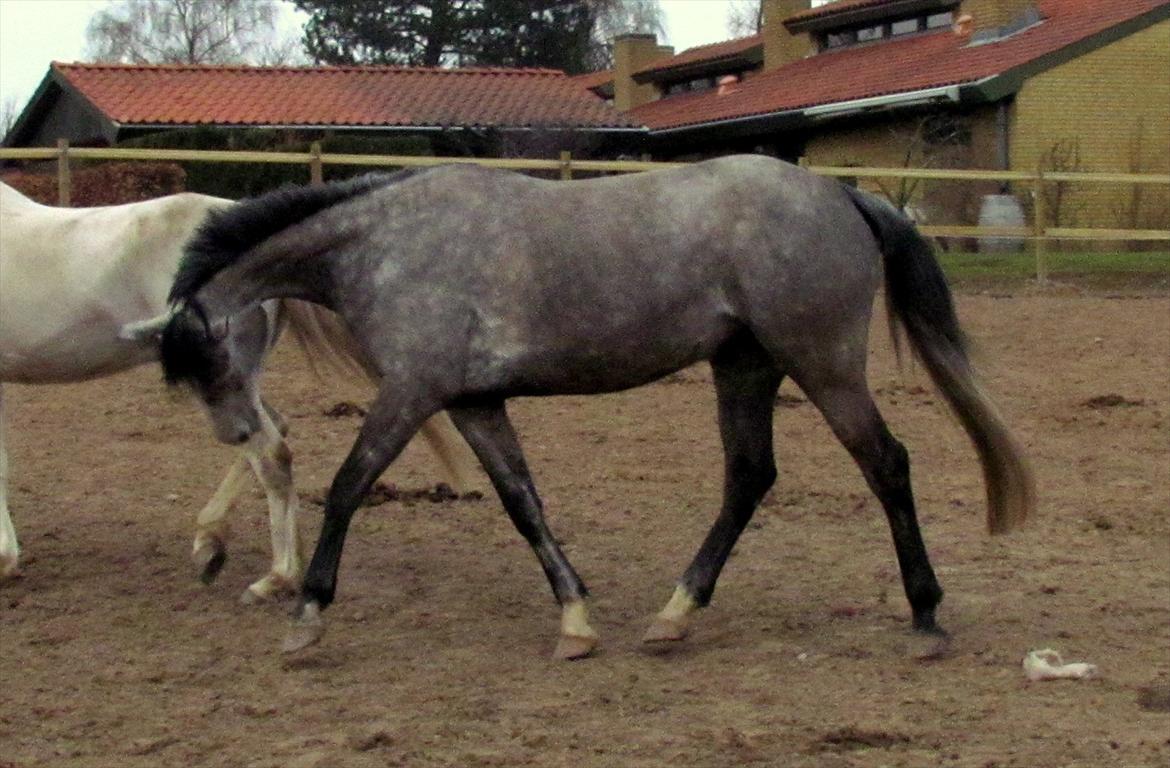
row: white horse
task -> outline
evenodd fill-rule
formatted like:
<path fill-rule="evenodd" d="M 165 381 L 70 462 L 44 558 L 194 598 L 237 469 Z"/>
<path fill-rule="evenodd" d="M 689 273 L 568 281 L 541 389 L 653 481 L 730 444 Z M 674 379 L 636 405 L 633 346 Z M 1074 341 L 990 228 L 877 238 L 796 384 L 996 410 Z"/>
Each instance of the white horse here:
<path fill-rule="evenodd" d="M 113 374 L 157 359 L 157 323 L 146 319 L 166 315 L 167 295 L 185 243 L 210 211 L 232 205 L 232 201 L 188 192 L 135 204 L 63 210 L 38 204 L 0 182 L 0 580 L 19 574 L 19 546 L 7 504 L 7 455 L 5 447 L 2 382 L 37 384 L 76 382 Z M 291 458 L 279 415 L 257 396 L 256 408 L 260 431 L 240 445 L 242 455 L 233 463 L 215 493 L 197 517 L 193 553 L 205 581 L 213 580 L 224 562 L 227 535 L 226 514 L 251 465 L 267 494 L 273 555 L 272 570 L 247 588 L 242 599 L 249 603 L 296 590 L 303 565 L 296 519 L 297 500 L 291 476 Z M 338 335 L 339 324 L 310 304 L 273 302 L 231 331 L 243 346 L 251 345 L 256 370 L 286 321 L 309 352 L 331 352 L 345 360 L 347 339 Z M 472 459 L 445 415 L 428 422 L 423 431 L 453 485 L 465 488 L 472 482 Z"/>

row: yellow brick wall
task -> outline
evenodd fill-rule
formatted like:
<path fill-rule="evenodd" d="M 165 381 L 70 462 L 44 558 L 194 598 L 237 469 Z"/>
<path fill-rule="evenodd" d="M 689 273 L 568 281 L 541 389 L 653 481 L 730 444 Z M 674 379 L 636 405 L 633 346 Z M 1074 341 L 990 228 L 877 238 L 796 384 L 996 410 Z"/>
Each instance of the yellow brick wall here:
<path fill-rule="evenodd" d="M 1054 164 L 1070 166 L 1070 148 L 1077 148 L 1079 171 L 1170 173 L 1170 21 L 1165 21 L 1029 79 L 1017 95 L 1014 107 L 1010 154 L 1012 167 L 1031 170 L 1043 163 L 1051 168 L 1053 150 L 1065 160 Z M 1146 186 L 1135 200 L 1133 185 L 1087 186 L 1065 185 L 1061 207 L 1064 226 L 1170 228 L 1170 190 L 1165 186 Z"/>
<path fill-rule="evenodd" d="M 920 153 L 906 160 L 921 114 L 909 113 L 897 117 L 873 122 L 867 125 L 830 124 L 826 129 L 810 138 L 805 147 L 804 161 L 811 165 L 910 168 L 924 167 Z M 933 224 L 975 224 L 978 214 L 978 205 L 981 195 L 997 191 L 995 183 L 933 181 L 905 182 L 912 186 L 911 200 Z M 974 168 L 995 168 L 995 107 L 985 107 L 968 112 L 963 116 L 971 130 L 971 144 L 964 150 L 951 150 L 947 155 L 949 162 L 931 162 L 929 167 Z M 890 197 L 901 192 L 899 179 L 863 179 L 858 186 L 873 191 L 883 191 Z"/>

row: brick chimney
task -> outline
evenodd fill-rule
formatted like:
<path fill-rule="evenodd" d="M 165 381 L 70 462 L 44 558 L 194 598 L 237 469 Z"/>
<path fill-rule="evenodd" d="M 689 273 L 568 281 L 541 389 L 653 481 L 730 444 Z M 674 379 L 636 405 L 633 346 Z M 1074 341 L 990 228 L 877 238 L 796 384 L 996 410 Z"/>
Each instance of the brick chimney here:
<path fill-rule="evenodd" d="M 657 99 L 660 95 L 655 84 L 638 84 L 633 79 L 633 74 L 654 60 L 672 55 L 674 49 L 669 46 L 658 46 L 655 34 L 633 33 L 615 37 L 613 44 L 614 72 L 614 107 L 622 112 Z"/>
<path fill-rule="evenodd" d="M 791 15 L 810 8 L 810 0 L 763 0 L 764 71 L 770 70 L 801 59 L 814 52 L 812 42 L 806 34 L 792 34 L 783 25 L 783 20 Z"/>
<path fill-rule="evenodd" d="M 1035 5 L 1035 0 L 962 0 L 959 14 L 955 15 L 968 14 L 973 17 L 973 29 L 978 30 L 1000 27 L 1018 18 L 1029 8 Z"/>

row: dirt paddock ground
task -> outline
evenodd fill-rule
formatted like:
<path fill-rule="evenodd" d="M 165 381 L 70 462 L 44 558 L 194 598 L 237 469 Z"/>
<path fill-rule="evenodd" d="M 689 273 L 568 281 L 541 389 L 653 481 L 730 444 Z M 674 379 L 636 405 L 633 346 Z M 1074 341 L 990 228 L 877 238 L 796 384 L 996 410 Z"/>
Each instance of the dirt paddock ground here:
<path fill-rule="evenodd" d="M 593 611 L 603 644 L 596 658 L 570 664 L 551 661 L 559 615 L 537 563 L 494 499 L 392 502 L 361 510 L 352 528 L 328 631 L 322 645 L 289 661 L 278 653 L 288 604 L 244 607 L 235 599 L 269 564 L 265 504 L 257 486 L 237 505 L 229 560 L 217 583 L 204 588 L 187 559 L 193 518 L 231 460 L 191 401 L 167 394 L 154 367 L 78 386 L 6 387 L 11 463 L 10 503 L 25 553 L 24 577 L 0 588 L 0 766 L 575 766 L 975 766 L 1166 766 L 1170 759 L 1170 302 L 1166 297 L 960 295 L 959 310 L 978 346 L 983 377 L 1033 459 L 1040 489 L 1039 517 L 1022 533 L 992 540 L 984 532 L 982 482 L 972 449 L 919 368 L 897 371 L 881 317 L 875 319 L 870 381 L 894 433 L 908 445 L 926 541 L 946 594 L 939 620 L 956 635 L 950 655 L 928 663 L 909 656 L 909 619 L 883 514 L 848 457 L 798 390 L 786 383 L 775 414 L 779 480 L 729 562 L 712 604 L 685 643 L 666 653 L 647 653 L 637 641 L 697 547 L 719 505 L 721 463 L 708 370 L 701 366 L 636 391 L 611 396 L 517 401 L 512 409 L 555 532 L 594 593 Z M 348 447 L 359 421 L 322 414 L 339 398 L 313 381 L 294 348 L 279 349 L 264 389 L 289 420 L 302 497 L 322 493 Z M 1046 647 L 1100 667 L 1098 679 L 1029 684 L 1019 668 L 1026 650 Z M 385 478 L 407 490 L 437 480 L 427 449 L 413 444 Z M 314 542 L 321 509 L 305 499 L 300 516 L 308 545 Z"/>

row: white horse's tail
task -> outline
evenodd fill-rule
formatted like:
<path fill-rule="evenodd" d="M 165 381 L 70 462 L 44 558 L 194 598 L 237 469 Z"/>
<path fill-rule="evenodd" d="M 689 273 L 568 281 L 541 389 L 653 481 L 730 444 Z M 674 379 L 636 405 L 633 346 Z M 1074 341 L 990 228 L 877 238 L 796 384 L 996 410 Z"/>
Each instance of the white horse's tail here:
<path fill-rule="evenodd" d="M 371 367 L 355 341 L 336 314 L 316 304 L 293 299 L 283 299 L 280 303 L 289 330 L 317 378 L 323 381 L 328 381 L 339 374 L 343 380 L 358 383 L 377 383 L 378 377 Z"/>
<path fill-rule="evenodd" d="M 331 311 L 313 303 L 292 299 L 281 300 L 281 306 L 291 334 L 307 360 L 315 376 L 323 382 L 333 381 L 337 377 L 346 382 L 377 385 L 380 378 L 338 316 Z M 444 411 L 435 415 L 424 424 L 421 431 L 443 468 L 448 483 L 459 492 L 475 491 L 480 484 L 476 469 L 477 461 Z"/>

